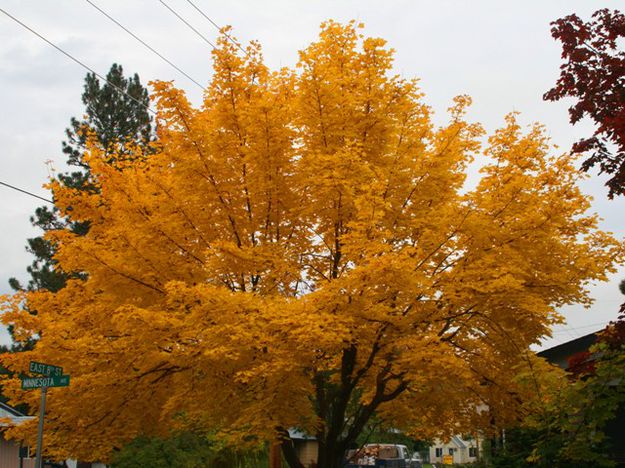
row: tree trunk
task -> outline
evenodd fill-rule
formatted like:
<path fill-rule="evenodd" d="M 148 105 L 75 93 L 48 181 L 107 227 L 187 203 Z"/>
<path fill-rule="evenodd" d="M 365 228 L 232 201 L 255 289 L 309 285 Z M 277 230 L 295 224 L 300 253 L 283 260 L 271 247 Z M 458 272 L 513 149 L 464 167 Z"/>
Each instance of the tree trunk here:
<path fill-rule="evenodd" d="M 343 466 L 344 451 L 340 448 L 337 448 L 337 445 L 333 443 L 329 444 L 325 442 L 321 443 L 320 441 L 318 448 L 317 457 L 318 455 L 318 459 L 317 468 L 342 468 Z"/>
<path fill-rule="evenodd" d="M 275 442 L 270 444 L 269 451 L 269 468 L 282 468 L 281 449 L 280 442 Z"/>
<path fill-rule="evenodd" d="M 290 468 L 304 468 L 297 455 L 292 439 L 288 435 L 288 431 L 286 437 L 281 439 L 280 444 L 284 458 Z"/>

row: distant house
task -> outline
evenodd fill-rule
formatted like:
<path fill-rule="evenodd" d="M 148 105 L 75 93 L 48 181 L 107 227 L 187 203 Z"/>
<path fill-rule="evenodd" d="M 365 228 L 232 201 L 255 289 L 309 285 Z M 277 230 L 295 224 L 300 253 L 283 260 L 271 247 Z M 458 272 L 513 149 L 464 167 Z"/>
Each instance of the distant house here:
<path fill-rule="evenodd" d="M 429 458 L 431 463 L 442 463 L 448 460 L 455 464 L 460 464 L 471 463 L 477 461 L 479 453 L 479 442 L 474 439 L 464 439 L 459 436 L 454 436 L 447 442 L 439 440 L 435 440 L 433 445 L 429 448 Z"/>
<path fill-rule="evenodd" d="M 289 429 L 289 435 L 293 442 L 296 453 L 300 461 L 305 468 L 316 468 L 317 458 L 318 443 L 315 437 L 308 435 L 301 431 L 291 428 L 293 429 Z"/>
<path fill-rule="evenodd" d="M 4 439 L 3 429 L 10 425 L 12 426 L 33 418 L 33 416 L 26 416 L 14 408 L 4 403 L 0 403 L 0 419 L 5 421 L 0 423 L 0 455 L 0 468 L 35 468 L 36 447 L 23 446 L 14 441 Z M 57 463 L 43 461 L 43 468 L 55 468 L 60 466 L 70 468 L 106 468 L 106 465 L 101 463 L 89 463 L 72 460 L 66 460 L 65 462 Z"/>
<path fill-rule="evenodd" d="M 544 358 L 549 362 L 560 367 L 565 370 L 569 370 L 569 367 L 572 361 L 571 358 L 582 353 L 588 352 L 589 348 L 597 341 L 599 331 L 597 331 L 537 353 L 540 356 Z M 616 411 L 614 419 L 609 422 L 605 428 L 605 433 L 610 439 L 612 447 L 611 452 L 611 457 L 613 461 L 617 462 L 617 466 L 625 466 L 625 406 L 621 405 Z M 592 361 L 594 356 L 590 356 L 587 360 Z"/>
<path fill-rule="evenodd" d="M 34 468 L 35 464 L 35 459 L 31 457 L 31 452 L 28 447 L 21 447 L 19 443 L 5 439 L 4 434 L 4 428 L 10 425 L 15 425 L 32 418 L 23 414 L 7 404 L 0 403 L 0 418 L 5 421 L 0 424 L 0 433 L 2 433 L 2 437 L 0 437 L 0 468 L 15 468 L 19 467 L 28 468 Z M 20 454 L 22 459 L 20 464 Z"/>
<path fill-rule="evenodd" d="M 578 353 L 585 352 L 597 341 L 597 331 L 578 338 L 539 352 L 538 356 L 545 358 L 549 362 L 565 370 L 568 370 L 570 358 Z"/>

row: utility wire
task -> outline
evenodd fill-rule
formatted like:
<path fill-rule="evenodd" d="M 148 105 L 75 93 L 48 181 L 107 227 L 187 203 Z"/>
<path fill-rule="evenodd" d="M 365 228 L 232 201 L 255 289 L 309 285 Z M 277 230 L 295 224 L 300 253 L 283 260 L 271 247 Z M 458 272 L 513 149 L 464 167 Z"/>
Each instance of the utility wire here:
<path fill-rule="evenodd" d="M 197 6 L 190 0 L 186 1 L 205 18 L 220 32 L 221 32 L 237 47 L 241 50 L 244 54 L 249 56 L 248 52 L 240 45 L 241 44 L 229 35 L 223 32 L 221 27 L 207 15 Z"/>
<path fill-rule="evenodd" d="M 18 19 L 0 7 L 0 11 L 14 21 L 44 41 L 70 59 L 92 73 L 110 86 L 118 92 L 124 94 L 136 103 L 144 107 L 150 112 L 155 115 L 158 115 L 154 110 L 144 103 L 133 97 L 121 88 L 107 80 L 106 78 L 55 44 L 33 29 L 28 26 Z"/>
<path fill-rule="evenodd" d="M 214 21 L 195 4 L 191 0 L 187 0 L 188 3 L 206 19 L 221 33 L 225 35 L 228 40 L 229 40 L 250 59 L 252 58 L 247 50 L 242 47 L 240 43 L 231 36 L 223 31 L 221 27 Z M 256 77 L 252 76 L 252 83 L 257 84 Z"/>
<path fill-rule="evenodd" d="M 166 3 L 162 0 L 158 1 L 163 5 L 181 21 L 186 25 L 192 30 L 201 38 L 207 43 L 214 49 L 216 49 L 216 46 L 208 39 L 195 28 L 186 20 L 181 16 Z"/>
<path fill-rule="evenodd" d="M 109 19 L 111 21 L 121 28 L 135 39 L 164 61 L 191 81 L 201 89 L 203 90 L 204 86 L 197 81 L 176 65 L 169 60 L 135 34 L 123 25 L 117 20 L 107 13 L 95 4 L 90 0 L 84 0 L 88 3 L 94 8 Z"/>
<path fill-rule="evenodd" d="M 564 327 L 560 329 L 554 330 L 553 329 L 553 333 L 563 333 L 571 331 L 576 331 L 580 330 L 594 327 L 599 326 L 604 326 L 610 323 L 610 321 L 604 321 L 606 322 L 601 322 L 570 328 L 572 327 Z"/>
<path fill-rule="evenodd" d="M 21 192 L 28 195 L 39 199 L 49 203 L 54 204 L 55 203 L 51 200 L 40 196 L 28 191 L 14 186 L 4 182 L 0 181 L 0 185 L 2 185 L 14 190 Z"/>
<path fill-rule="evenodd" d="M 573 332 L 573 330 L 567 327 L 564 328 L 564 329 L 568 336 L 575 340 L 576 339 L 581 336 L 580 332 L 578 331 Z"/>

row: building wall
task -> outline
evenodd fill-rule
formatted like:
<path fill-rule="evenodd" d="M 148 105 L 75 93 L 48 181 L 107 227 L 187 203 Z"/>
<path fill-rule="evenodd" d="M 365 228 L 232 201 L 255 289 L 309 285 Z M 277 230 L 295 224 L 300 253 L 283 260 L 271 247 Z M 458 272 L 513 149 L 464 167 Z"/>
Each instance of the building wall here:
<path fill-rule="evenodd" d="M 0 438 L 0 468 L 19 468 L 20 464 L 19 457 L 19 445 L 11 441 L 8 441 L 3 438 Z M 34 468 L 35 464 L 35 458 L 23 459 L 23 468 Z"/>
<path fill-rule="evenodd" d="M 300 461 L 304 466 L 306 468 L 312 468 L 316 467 L 317 457 L 318 445 L 317 441 L 313 440 L 305 440 L 301 441 L 296 441 L 296 450 Z"/>
<path fill-rule="evenodd" d="M 431 463 L 442 463 L 444 455 L 453 455 L 453 463 L 463 464 L 464 463 L 471 463 L 477 461 L 477 457 L 473 457 L 469 455 L 469 448 L 472 447 L 477 450 L 477 442 L 474 440 L 467 441 L 463 440 L 464 447 L 462 447 L 452 441 L 444 442 L 440 440 L 436 440 L 429 450 L 430 460 Z M 436 449 L 442 449 L 442 453 L 440 456 L 436 456 Z M 449 453 L 451 449 L 452 453 Z"/>

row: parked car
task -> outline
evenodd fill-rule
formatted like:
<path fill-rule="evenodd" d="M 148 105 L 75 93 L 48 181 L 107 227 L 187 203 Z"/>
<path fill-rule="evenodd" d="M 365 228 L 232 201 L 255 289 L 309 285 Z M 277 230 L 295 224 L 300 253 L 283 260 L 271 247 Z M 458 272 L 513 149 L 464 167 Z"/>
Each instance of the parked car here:
<path fill-rule="evenodd" d="M 406 445 L 388 444 L 367 444 L 359 450 L 349 450 L 346 454 L 346 468 L 365 468 L 370 467 L 401 468 L 408 468 L 411 458 Z"/>
<path fill-rule="evenodd" d="M 411 468 L 422 468 L 423 466 L 423 461 L 421 456 L 419 452 L 414 452 L 408 463 L 408 467 Z"/>

